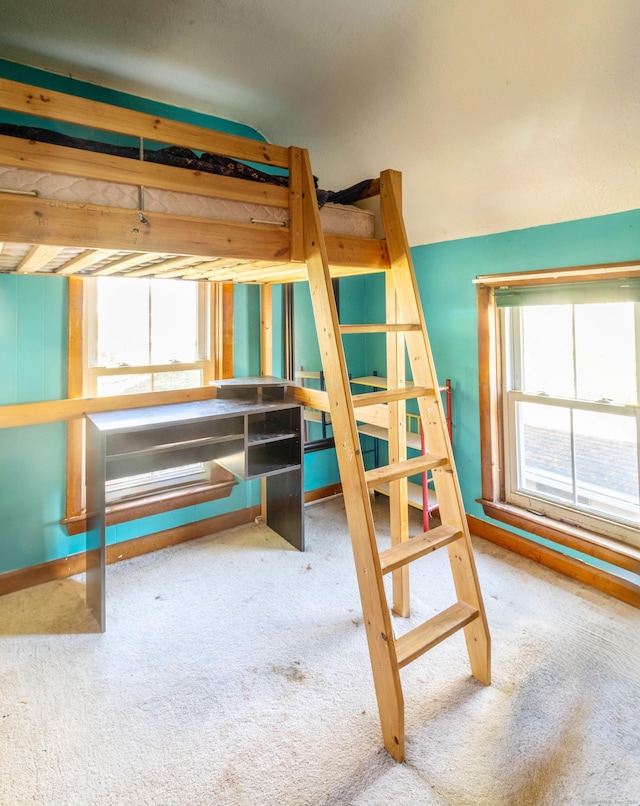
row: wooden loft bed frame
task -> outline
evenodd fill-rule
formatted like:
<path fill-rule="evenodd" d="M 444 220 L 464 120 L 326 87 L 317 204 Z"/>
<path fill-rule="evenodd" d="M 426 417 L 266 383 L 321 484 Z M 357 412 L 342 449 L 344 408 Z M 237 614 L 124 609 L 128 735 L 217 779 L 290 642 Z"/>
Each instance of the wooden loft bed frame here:
<path fill-rule="evenodd" d="M 159 276 L 233 283 L 280 283 L 308 279 L 303 259 L 302 148 L 277 146 L 39 88 L 0 79 L 0 109 L 138 138 L 139 142 L 160 142 L 289 171 L 289 188 L 228 176 L 222 176 L 8 136 L 0 134 L 0 165 L 90 179 L 248 203 L 264 204 L 288 210 L 289 226 L 224 221 L 64 201 L 0 192 L 0 243 L 29 244 L 31 248 L 12 270 L 18 273 L 44 272 L 67 275 Z M 387 269 L 390 265 L 384 240 L 326 234 L 326 245 L 332 277 Z M 75 257 L 51 269 L 47 266 L 63 247 L 76 247 Z"/>
<path fill-rule="evenodd" d="M 227 199 L 264 202 L 287 209 L 289 227 L 240 223 L 4 193 L 0 192 L 0 242 L 25 245 L 24 257 L 11 271 L 26 273 L 47 271 L 51 255 L 70 245 L 78 250 L 75 258 L 58 265 L 52 273 L 71 275 L 70 285 L 82 285 L 76 275 L 172 276 L 179 268 L 182 277 L 226 283 L 259 283 L 263 285 L 261 372 L 270 375 L 270 284 L 308 279 L 327 391 L 296 389 L 294 397 L 314 409 L 330 411 L 346 513 L 352 544 L 385 749 L 398 761 L 404 760 L 404 702 L 399 670 L 459 630 L 464 632 L 472 673 L 484 684 L 490 683 L 490 638 L 473 558 L 473 551 L 402 214 L 400 173 L 386 170 L 370 191 L 380 197 L 380 213 L 386 240 L 329 235 L 322 224 L 308 153 L 299 147 L 282 148 L 10 82 L 0 80 L 0 108 L 150 140 L 288 170 L 289 186 L 277 188 L 229 176 L 216 176 L 24 139 L 0 136 L 0 165 Z M 81 398 L 0 407 L 0 427 L 79 419 L 95 412 L 215 398 L 215 389 L 204 388 L 105 398 Z M 382 575 L 392 574 L 393 611 L 402 616 L 410 615 L 408 564 L 440 548 L 447 548 L 457 602 L 396 638 Z M 385 323 L 340 324 L 331 277 L 384 271 L 385 275 Z M 385 333 L 388 389 L 356 395 L 352 393 L 341 334 Z M 406 478 L 431 470 L 442 516 L 442 525 L 409 541 Z M 365 470 L 356 422 L 388 427 L 390 465 Z M 369 490 L 389 482 L 391 547 L 380 552 Z M 416 400 L 424 429 L 426 452 L 418 457 L 406 458 L 405 400 Z M 408 358 L 414 383 L 406 384 L 405 367 Z M 0 252 L 0 268 L 7 269 Z"/>
<path fill-rule="evenodd" d="M 0 121 L 2 110 L 137 138 L 142 143 L 166 143 L 287 171 L 289 187 L 213 174 L 0 134 L 0 167 L 28 170 L 226 200 L 282 208 L 288 212 L 289 226 L 238 222 L 51 199 L 0 190 L 0 258 L 15 244 L 24 245 L 23 255 L 9 268 L 0 262 L 2 273 L 59 275 L 76 278 L 102 276 L 176 278 L 224 283 L 249 283 L 262 285 L 263 337 L 270 332 L 271 284 L 308 280 L 303 255 L 303 163 L 309 158 L 301 147 L 281 147 L 0 78 Z M 215 395 L 211 389 L 205 388 L 96 399 L 76 398 L 0 407 L 0 427 L 69 420 L 99 411 L 202 399 Z M 387 247 L 384 239 L 324 234 L 332 278 L 381 271 L 390 268 Z M 263 338 L 261 361 L 263 374 L 271 374 L 271 348 Z M 303 402 L 327 409 L 326 394 Z M 373 180 L 368 196 L 379 194 L 379 180 Z M 66 248 L 73 256 L 60 262 Z"/>

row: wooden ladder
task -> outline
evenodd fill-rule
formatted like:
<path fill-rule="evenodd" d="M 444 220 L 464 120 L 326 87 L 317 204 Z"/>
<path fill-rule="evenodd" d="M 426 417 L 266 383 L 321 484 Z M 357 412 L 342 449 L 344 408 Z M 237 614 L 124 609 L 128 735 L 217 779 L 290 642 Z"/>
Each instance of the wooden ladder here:
<path fill-rule="evenodd" d="M 340 326 L 318 210 L 308 154 L 302 151 L 304 257 L 306 261 L 346 511 L 354 555 L 384 743 L 391 756 L 398 761 L 404 760 L 404 702 L 399 670 L 454 633 L 463 628 L 473 676 L 485 684 L 490 684 L 490 637 L 476 571 L 474 557 L 413 268 L 401 213 L 401 176 L 396 171 L 383 172 L 380 182 L 380 206 L 390 260 L 386 297 L 386 324 Z M 393 611 L 402 616 L 409 615 L 409 563 L 446 545 L 458 602 L 397 639 L 394 634 L 382 575 L 393 573 Z M 342 342 L 343 333 L 386 332 L 388 390 L 352 396 Z M 406 478 L 431 469 L 443 524 L 409 540 Z M 386 420 L 389 430 L 389 465 L 365 471 L 356 420 L 378 422 Z M 390 483 L 391 547 L 379 552 L 369 490 L 383 482 Z M 416 399 L 426 436 L 427 455 L 406 459 L 405 400 Z M 413 384 L 404 386 L 405 345 L 413 377 Z"/>

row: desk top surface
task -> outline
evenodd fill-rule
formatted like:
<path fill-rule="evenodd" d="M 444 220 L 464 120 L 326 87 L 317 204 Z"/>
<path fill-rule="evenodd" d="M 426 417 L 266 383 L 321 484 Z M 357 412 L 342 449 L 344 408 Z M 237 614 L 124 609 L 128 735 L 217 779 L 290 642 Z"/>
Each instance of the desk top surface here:
<path fill-rule="evenodd" d="M 301 407 L 299 403 L 279 400 L 261 399 L 252 396 L 245 398 L 223 399 L 218 398 L 209 400 L 105 412 L 87 415 L 88 419 L 101 431 L 111 433 L 130 430 L 136 430 L 166 426 L 175 426 L 185 423 L 212 419 Z"/>

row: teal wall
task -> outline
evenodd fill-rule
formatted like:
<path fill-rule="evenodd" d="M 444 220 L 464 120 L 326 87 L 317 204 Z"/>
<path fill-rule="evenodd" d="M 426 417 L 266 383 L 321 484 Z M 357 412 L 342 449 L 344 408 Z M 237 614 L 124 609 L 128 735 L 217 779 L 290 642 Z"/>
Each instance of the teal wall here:
<path fill-rule="evenodd" d="M 70 536 L 60 524 L 65 507 L 66 424 L 56 423 L 22 428 L 0 429 L 0 574 L 85 550 L 85 535 Z M 0 275 L 0 405 L 60 399 L 66 397 L 67 279 L 60 277 Z M 138 98 L 0 60 L 0 76 L 75 95 L 255 139 L 264 139 L 259 133 L 244 125 Z M 107 543 L 115 543 L 259 503 L 259 482 L 239 483 L 228 498 L 111 527 L 107 531 Z M 239 286 L 236 290 L 234 355 L 236 375 L 258 374 L 260 321 L 259 288 Z"/>
<path fill-rule="evenodd" d="M 498 523 L 486 517 L 477 499 L 481 497 L 481 482 L 476 295 L 473 279 L 478 275 L 614 262 L 640 260 L 640 209 L 606 216 L 417 247 L 412 250 L 420 292 L 439 380 L 452 380 L 454 453 L 466 510 L 470 514 L 489 522 Z M 581 559 L 639 582 L 638 577 L 602 564 L 588 557 L 554 545 L 542 539 L 514 529 L 512 531 Z"/>
<path fill-rule="evenodd" d="M 0 572 L 23 567 L 67 554 L 69 541 L 59 522 L 64 515 L 65 497 L 66 426 L 60 422 L 20 428 L 0 429 Z M 32 276 L 0 275 L 0 405 L 66 398 L 66 327 L 67 279 Z"/>
<path fill-rule="evenodd" d="M 384 289 L 383 275 L 366 277 L 360 276 L 343 278 L 339 280 L 340 321 L 344 324 L 364 323 L 377 317 L 376 321 L 384 321 L 384 293 L 382 297 L 382 312 L 378 311 L 380 303 L 380 288 Z M 308 283 L 295 283 L 294 288 L 294 303 L 295 317 L 294 334 L 295 366 L 310 371 L 321 370 L 321 360 Z M 385 353 L 385 336 L 358 336 L 346 336 L 343 340 L 348 369 L 352 377 L 369 375 L 376 369 L 384 375 Z M 305 490 L 312 490 L 335 484 L 340 480 L 335 450 L 329 449 L 308 454 L 305 458 Z M 363 443 L 366 466 L 373 466 L 373 441 L 365 436 Z M 321 429 L 319 424 L 308 424 L 309 439 L 321 439 Z M 318 388 L 317 383 L 306 381 L 307 385 Z M 363 387 L 360 391 L 371 391 Z"/>

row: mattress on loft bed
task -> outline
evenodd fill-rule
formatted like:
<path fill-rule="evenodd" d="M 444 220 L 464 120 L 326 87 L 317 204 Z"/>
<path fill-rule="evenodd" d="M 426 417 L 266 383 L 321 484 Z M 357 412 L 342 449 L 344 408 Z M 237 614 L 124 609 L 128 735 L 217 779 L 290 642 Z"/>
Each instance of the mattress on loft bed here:
<path fill-rule="evenodd" d="M 288 225 L 288 209 L 153 188 L 144 188 L 142 205 L 138 187 L 131 185 L 78 178 L 73 176 L 47 173 L 25 169 L 8 168 L 0 166 L 0 191 L 35 194 L 47 199 L 115 207 L 236 222 L 270 224 L 278 226 Z M 374 214 L 352 205 L 335 204 L 328 201 L 320 210 L 320 217 L 324 231 L 333 234 L 370 238 L 374 237 Z"/>
<path fill-rule="evenodd" d="M 247 223 L 269 223 L 277 226 L 288 225 L 288 211 L 281 208 L 145 187 L 142 196 L 137 186 L 82 178 L 74 176 L 0 166 L 0 191 L 36 194 L 48 199 L 108 206 Z M 158 149 L 143 149 L 144 161 L 151 162 L 280 186 L 288 187 L 288 177 L 263 171 L 240 161 L 208 153 L 197 154 L 185 148 L 171 146 Z M 316 190 L 323 228 L 329 234 L 374 238 L 374 214 L 349 203 L 365 197 L 372 180 L 367 180 L 340 191 Z M 45 129 L 0 123 L 0 134 L 139 160 L 140 155 L 137 149 L 73 137 Z"/>

